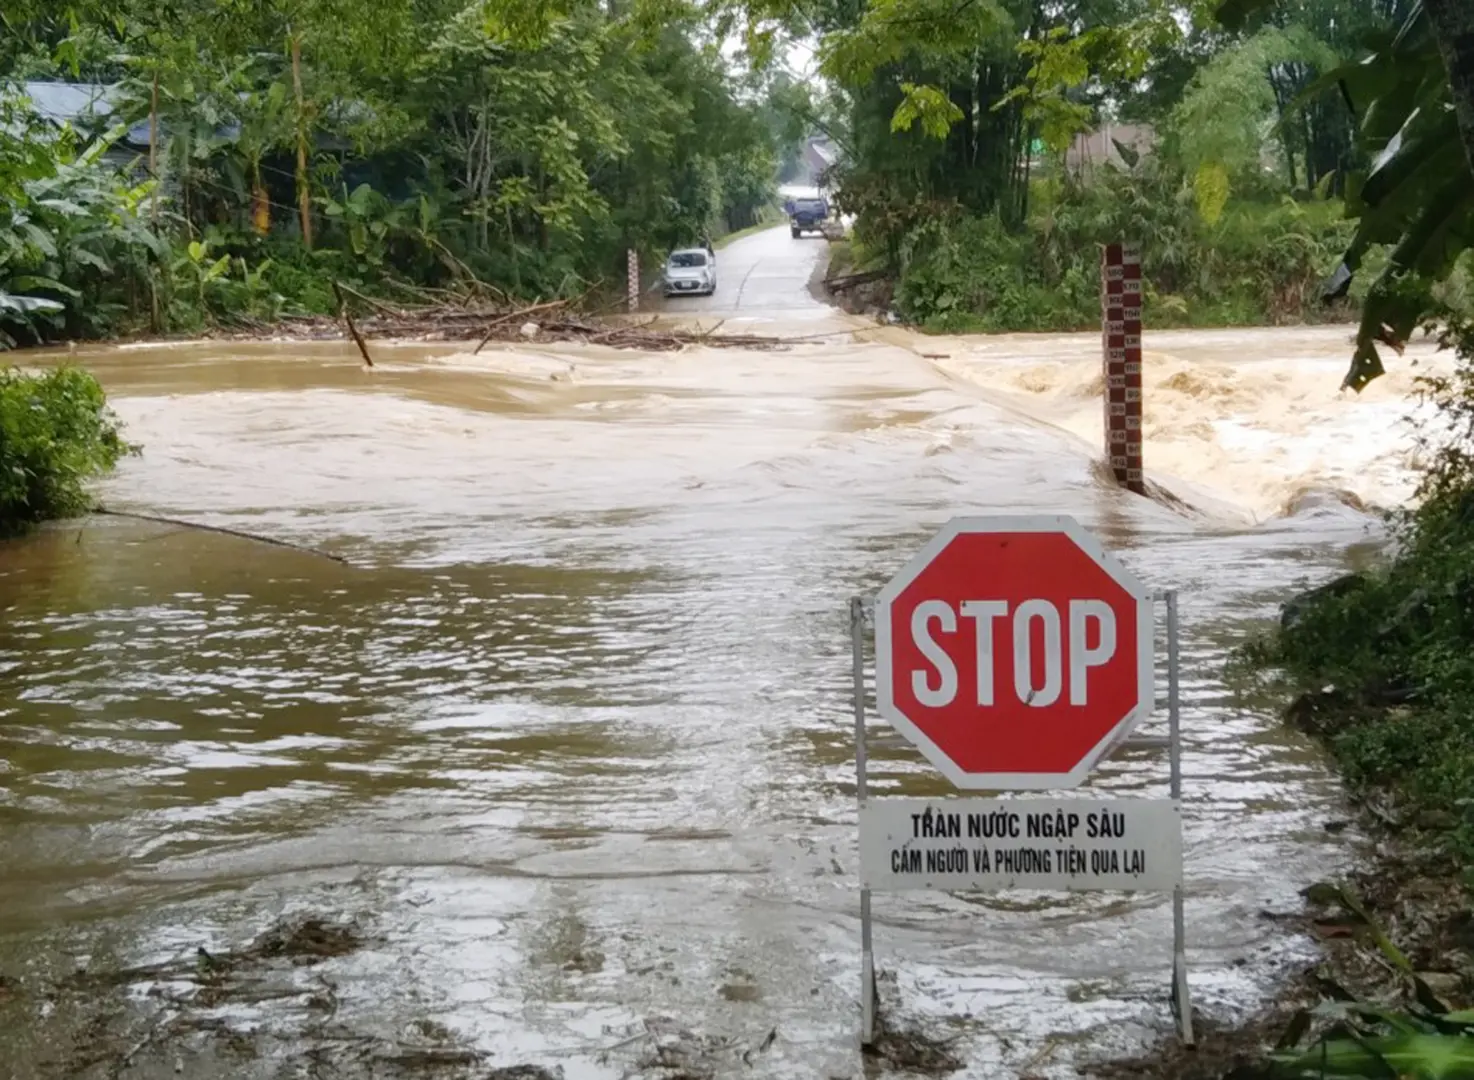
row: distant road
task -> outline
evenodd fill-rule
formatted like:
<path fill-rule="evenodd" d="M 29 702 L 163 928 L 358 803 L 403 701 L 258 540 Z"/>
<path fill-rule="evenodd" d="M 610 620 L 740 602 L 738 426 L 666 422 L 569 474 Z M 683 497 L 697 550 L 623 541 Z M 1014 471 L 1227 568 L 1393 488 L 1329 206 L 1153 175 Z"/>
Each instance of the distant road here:
<path fill-rule="evenodd" d="M 815 234 L 793 239 L 786 224 L 741 238 L 715 251 L 719 283 L 713 296 L 662 298 L 657 290 L 642 306 L 672 313 L 708 313 L 731 317 L 796 314 L 800 312 L 829 313 L 831 309 L 811 296 L 808 285 L 821 258 L 826 257 L 828 242 Z"/>

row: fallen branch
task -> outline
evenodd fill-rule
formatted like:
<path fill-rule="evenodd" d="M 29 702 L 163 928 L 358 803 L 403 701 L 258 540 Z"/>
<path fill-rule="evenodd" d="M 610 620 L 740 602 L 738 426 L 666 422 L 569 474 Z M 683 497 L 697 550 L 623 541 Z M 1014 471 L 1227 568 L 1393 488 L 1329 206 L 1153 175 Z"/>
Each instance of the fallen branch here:
<path fill-rule="evenodd" d="M 408 341 L 474 341 L 478 351 L 494 339 L 516 340 L 520 320 L 527 315 L 556 317 L 538 319 L 540 340 L 602 344 L 617 348 L 651 351 L 674 351 L 694 344 L 718 348 L 770 349 L 804 341 L 829 338 L 839 334 L 864 332 L 857 330 L 839 330 L 789 337 L 720 333 L 722 323 L 709 327 L 656 329 L 661 316 L 651 316 L 636 323 L 600 319 L 591 313 L 568 311 L 578 298 L 543 302 L 511 311 L 481 306 L 469 309 L 441 306 L 425 310 L 370 314 L 349 324 L 362 353 L 366 355 L 368 338 Z M 286 338 L 300 340 L 327 340 L 341 337 L 344 320 L 326 315 L 296 320 L 280 327 Z M 228 339 L 249 339 L 259 335 L 218 330 L 212 337 Z"/>
<path fill-rule="evenodd" d="M 330 559 L 345 565 L 352 565 L 343 557 L 317 549 L 278 539 L 228 528 L 161 516 L 112 510 L 99 506 L 91 512 L 96 515 L 130 518 L 186 528 L 213 532 L 281 547 Z"/>
<path fill-rule="evenodd" d="M 587 299 L 589 295 L 603 283 L 601 279 L 585 289 L 583 293 L 571 298 L 556 299 L 545 302 L 534 301 L 532 305 L 502 315 L 494 319 L 488 325 L 486 333 L 473 351 L 473 355 L 478 354 L 490 340 L 497 328 L 536 312 L 569 306 L 578 307 Z"/>
<path fill-rule="evenodd" d="M 340 312 L 352 337 L 355 342 L 362 357 L 368 367 L 372 368 L 374 364 L 363 339 L 354 323 L 345 298 L 338 282 L 334 279 L 332 286 L 340 306 Z"/>
<path fill-rule="evenodd" d="M 469 295 L 492 294 L 506 298 L 506 294 L 494 286 L 480 280 L 471 268 L 440 241 L 432 237 L 430 243 L 439 250 L 453 270 L 462 274 L 473 285 Z"/>
<path fill-rule="evenodd" d="M 561 299 L 556 299 L 551 301 L 540 303 L 536 302 L 528 307 L 507 313 L 491 321 L 488 325 L 486 333 L 473 351 L 473 355 L 478 354 L 489 341 L 497 328 L 519 318 L 541 310 L 545 310 L 565 305 L 568 301 Z"/>
<path fill-rule="evenodd" d="M 167 1026 L 164 1018 L 171 1011 L 169 1005 L 164 1005 L 149 1018 L 147 1034 L 117 1059 L 109 1073 L 110 1080 L 117 1080 L 126 1072 L 130 1070 L 136 1058 L 146 1049 L 158 1041 L 164 1036 Z"/>
<path fill-rule="evenodd" d="M 439 307 L 444 305 L 448 299 L 454 300 L 460 298 L 460 294 L 452 290 L 427 286 L 418 286 L 398 279 L 387 274 L 384 280 L 391 286 L 402 291 L 416 296 L 428 302 L 429 307 Z"/>
<path fill-rule="evenodd" d="M 822 284 L 829 292 L 840 292 L 864 284 L 880 280 L 886 276 L 886 272 L 882 270 L 871 270 L 824 280 Z"/>
<path fill-rule="evenodd" d="M 391 315 L 400 316 L 404 314 L 403 310 L 394 308 L 380 301 L 361 293 L 349 286 L 338 283 L 334 283 L 340 286 L 343 291 L 358 298 L 376 309 Z"/>

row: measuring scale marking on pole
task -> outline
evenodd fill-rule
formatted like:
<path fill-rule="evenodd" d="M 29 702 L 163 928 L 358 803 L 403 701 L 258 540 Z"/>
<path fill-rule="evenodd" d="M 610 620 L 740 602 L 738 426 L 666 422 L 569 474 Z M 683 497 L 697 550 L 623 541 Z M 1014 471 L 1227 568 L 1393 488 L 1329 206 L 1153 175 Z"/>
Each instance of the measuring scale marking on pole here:
<path fill-rule="evenodd" d="M 863 648 L 866 602 L 858 596 L 850 602 L 861 869 L 862 979 L 862 1044 L 873 1041 L 877 1007 L 871 913 L 872 890 L 1170 891 L 1173 895 L 1173 1003 L 1183 1041 L 1193 1043 L 1185 957 L 1182 881 L 1177 597 L 1149 590 L 1070 517 L 954 517 L 906 564 L 877 596 L 873 608 L 877 710 L 957 787 L 969 790 L 1050 790 L 1076 787 L 1154 708 L 1155 601 L 1167 606 L 1170 791 L 1169 799 L 868 799 Z"/>

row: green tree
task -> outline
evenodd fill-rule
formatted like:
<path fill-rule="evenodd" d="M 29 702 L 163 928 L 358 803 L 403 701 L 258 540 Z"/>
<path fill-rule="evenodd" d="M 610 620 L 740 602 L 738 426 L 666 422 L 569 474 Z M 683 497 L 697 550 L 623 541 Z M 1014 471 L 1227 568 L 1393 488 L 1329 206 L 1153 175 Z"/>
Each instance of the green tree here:
<path fill-rule="evenodd" d="M 684 0 L 566 0 L 553 4 L 501 0 L 71 0 L 59 5 L 18 0 L 3 12 L 13 36 L 0 51 L 0 80 L 34 68 L 121 83 L 124 120 L 158 125 L 149 167 L 159 179 L 147 218 L 166 249 L 151 263 L 143 295 L 160 297 L 158 325 L 187 325 L 291 302 L 318 311 L 332 304 L 329 278 L 366 288 L 441 287 L 541 296 L 582 292 L 589 283 L 621 274 L 626 247 L 659 248 L 754 222 L 772 200 L 779 163 L 793 155 L 800 135 L 790 107 L 807 99 L 800 86 L 733 75 L 709 37 L 705 12 Z M 40 334 L 61 329 L 45 321 L 55 288 L 27 315 Z"/>

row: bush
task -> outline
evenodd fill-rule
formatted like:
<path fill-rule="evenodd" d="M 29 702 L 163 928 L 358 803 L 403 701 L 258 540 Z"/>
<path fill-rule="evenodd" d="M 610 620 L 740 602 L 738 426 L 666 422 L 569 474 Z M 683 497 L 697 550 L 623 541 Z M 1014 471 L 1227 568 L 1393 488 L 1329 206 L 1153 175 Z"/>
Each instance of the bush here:
<path fill-rule="evenodd" d="M 1099 249 L 1104 244 L 1130 239 L 1141 246 L 1150 327 L 1240 325 L 1351 317 L 1348 304 L 1328 308 L 1319 303 L 1320 288 L 1350 241 L 1353 227 L 1338 200 L 1300 202 L 1290 198 L 1235 201 L 1210 223 L 1200 215 L 1190 184 L 1150 157 L 1130 171 L 1103 166 L 1086 181 L 1042 179 L 1031 185 L 1033 210 L 1025 228 L 1010 232 L 997 217 L 969 217 L 952 208 L 911 225 L 896 250 L 898 308 L 904 317 L 929 329 L 943 331 L 1060 331 L 1094 329 L 1099 325 Z"/>
<path fill-rule="evenodd" d="M 967 217 L 953 224 L 942 222 L 927 223 L 910 236 L 903 250 L 908 262 L 896 292 L 897 305 L 903 317 L 939 332 L 1073 329 L 1099 319 L 1098 275 L 1085 286 L 1080 274 L 1071 274 L 1065 280 L 1046 285 L 1041 267 L 1030 248 L 1030 237 L 1010 234 L 997 217 Z"/>
<path fill-rule="evenodd" d="M 1430 456 L 1413 509 L 1390 516 L 1396 548 L 1382 565 L 1315 590 L 1289 604 L 1279 627 L 1247 644 L 1235 657 L 1236 666 L 1298 696 L 1289 714 L 1326 741 L 1353 787 L 1388 791 L 1407 805 L 1412 822 L 1430 827 L 1461 862 L 1474 865 L 1474 598 L 1474 326 L 1459 325 L 1446 338 L 1459 341 L 1459 364 L 1452 378 L 1424 378 L 1423 392 L 1437 407 L 1437 430 L 1423 432 Z"/>
<path fill-rule="evenodd" d="M 63 367 L 38 375 L 28 375 L 15 368 L 0 369 L 0 534 L 14 535 L 41 521 L 77 515 L 91 508 L 87 482 L 112 470 L 122 455 L 138 451 L 122 439 L 117 421 L 107 407 L 102 388 L 91 374 L 75 367 Z"/>

